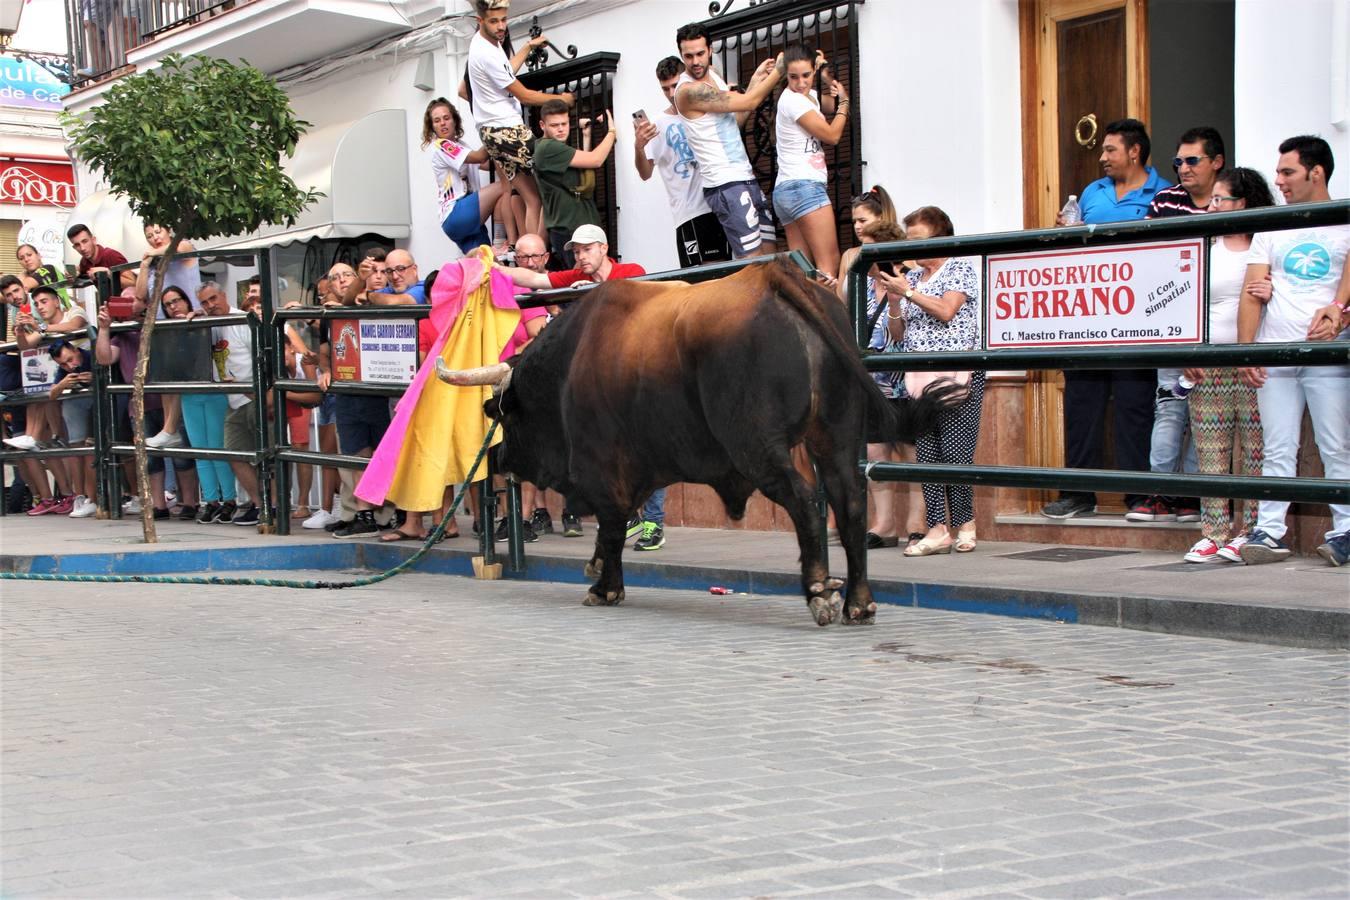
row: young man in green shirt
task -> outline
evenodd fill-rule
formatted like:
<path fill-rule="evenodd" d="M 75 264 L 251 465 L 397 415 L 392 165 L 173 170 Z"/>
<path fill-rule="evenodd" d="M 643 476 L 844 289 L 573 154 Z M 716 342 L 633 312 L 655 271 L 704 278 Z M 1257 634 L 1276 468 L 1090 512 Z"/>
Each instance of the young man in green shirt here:
<path fill-rule="evenodd" d="M 576 228 L 585 224 L 600 225 L 600 216 L 594 202 L 595 170 L 603 166 L 615 144 L 616 134 L 612 115 L 606 114 L 604 121 L 609 130 L 596 148 L 591 148 L 592 122 L 585 118 L 578 120 L 583 142 L 580 150 L 567 144 L 570 131 L 570 115 L 568 105 L 560 100 L 550 100 L 541 107 L 540 123 L 543 135 L 534 146 L 534 170 L 541 194 L 552 257 L 568 269 L 575 267 L 573 255 L 565 246 Z"/>

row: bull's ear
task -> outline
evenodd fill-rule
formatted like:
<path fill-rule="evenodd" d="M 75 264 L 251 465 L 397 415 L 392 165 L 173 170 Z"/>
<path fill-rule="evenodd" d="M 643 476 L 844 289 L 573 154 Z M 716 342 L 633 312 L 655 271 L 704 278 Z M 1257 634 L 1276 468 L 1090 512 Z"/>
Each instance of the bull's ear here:
<path fill-rule="evenodd" d="M 518 406 L 514 391 L 509 389 L 496 392 L 484 404 L 484 410 L 487 415 L 494 420 L 501 421 L 503 417 L 515 411 Z"/>
<path fill-rule="evenodd" d="M 495 421 L 500 421 L 501 417 L 500 400 L 499 396 L 494 395 L 484 402 L 484 413 L 491 419 Z"/>

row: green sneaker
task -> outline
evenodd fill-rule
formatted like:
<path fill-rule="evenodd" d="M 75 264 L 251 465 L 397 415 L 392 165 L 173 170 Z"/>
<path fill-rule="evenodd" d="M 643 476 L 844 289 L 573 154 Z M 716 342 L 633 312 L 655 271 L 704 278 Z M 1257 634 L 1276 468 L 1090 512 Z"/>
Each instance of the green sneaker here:
<path fill-rule="evenodd" d="M 659 550 L 664 544 L 664 531 L 662 525 L 645 520 L 642 524 L 642 535 L 634 542 L 633 549 L 639 551 L 652 551 Z"/>

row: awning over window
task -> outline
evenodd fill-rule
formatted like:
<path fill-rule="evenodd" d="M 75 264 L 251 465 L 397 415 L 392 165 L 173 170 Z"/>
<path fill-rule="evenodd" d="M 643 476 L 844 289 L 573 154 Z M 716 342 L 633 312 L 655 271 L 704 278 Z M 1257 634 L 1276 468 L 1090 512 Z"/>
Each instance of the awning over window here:
<path fill-rule="evenodd" d="M 306 133 L 297 144 L 296 154 L 285 168 L 300 189 L 316 189 L 324 194 L 304 211 L 292 227 L 283 225 L 269 226 L 249 235 L 218 238 L 200 243 L 201 249 L 283 244 L 315 238 L 352 238 L 372 232 L 391 239 L 406 238 L 411 232 L 406 115 L 402 109 L 383 109 L 369 114 L 358 120 L 321 127 Z"/>

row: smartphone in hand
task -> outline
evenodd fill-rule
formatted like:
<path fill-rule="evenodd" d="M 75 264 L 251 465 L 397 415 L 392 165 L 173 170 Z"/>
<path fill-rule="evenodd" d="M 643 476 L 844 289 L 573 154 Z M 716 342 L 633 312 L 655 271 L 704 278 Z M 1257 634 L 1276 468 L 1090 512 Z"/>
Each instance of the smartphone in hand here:
<path fill-rule="evenodd" d="M 639 125 L 647 123 L 649 120 L 645 110 L 640 109 L 632 113 L 632 119 L 633 117 L 635 127 Z"/>

